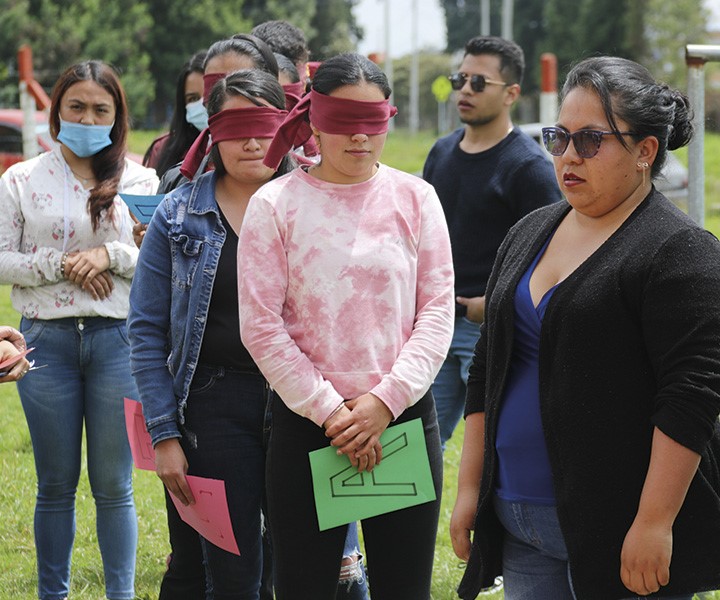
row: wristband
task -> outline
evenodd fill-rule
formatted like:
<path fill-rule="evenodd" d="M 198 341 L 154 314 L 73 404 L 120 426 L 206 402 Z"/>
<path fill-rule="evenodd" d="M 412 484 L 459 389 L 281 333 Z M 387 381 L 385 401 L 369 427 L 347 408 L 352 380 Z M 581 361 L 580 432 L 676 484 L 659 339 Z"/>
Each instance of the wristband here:
<path fill-rule="evenodd" d="M 339 405 L 326 417 L 325 422 L 326 422 L 342 409 L 344 406 L 344 402 L 343 402 Z"/>
<path fill-rule="evenodd" d="M 65 272 L 66 262 L 68 257 L 68 253 L 64 252 L 61 257 L 60 264 L 60 266 L 61 278 L 65 278 Z"/>

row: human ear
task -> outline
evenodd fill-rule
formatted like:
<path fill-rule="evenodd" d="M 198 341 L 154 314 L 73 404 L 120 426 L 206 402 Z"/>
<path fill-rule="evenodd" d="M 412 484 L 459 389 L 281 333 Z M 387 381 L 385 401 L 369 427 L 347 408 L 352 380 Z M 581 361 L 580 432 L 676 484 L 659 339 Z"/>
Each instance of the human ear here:
<path fill-rule="evenodd" d="M 647 162 L 650 166 L 654 163 L 657 153 L 659 145 L 658 139 L 654 136 L 648 136 L 640 141 L 637 146 L 638 154 L 638 162 Z"/>

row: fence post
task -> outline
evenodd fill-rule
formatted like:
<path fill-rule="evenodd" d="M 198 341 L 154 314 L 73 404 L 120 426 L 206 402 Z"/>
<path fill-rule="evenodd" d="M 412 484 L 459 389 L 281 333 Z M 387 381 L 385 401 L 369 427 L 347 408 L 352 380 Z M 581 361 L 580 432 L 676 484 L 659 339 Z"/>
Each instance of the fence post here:
<path fill-rule="evenodd" d="M 704 66 L 707 61 L 720 61 L 720 46 L 714 45 L 701 45 L 687 44 L 686 49 L 686 64 L 688 68 L 688 97 L 693 108 L 695 133 L 688 147 L 688 215 L 700 225 L 704 227 L 705 215 L 704 188 L 705 179 L 704 172 L 705 103 Z"/>

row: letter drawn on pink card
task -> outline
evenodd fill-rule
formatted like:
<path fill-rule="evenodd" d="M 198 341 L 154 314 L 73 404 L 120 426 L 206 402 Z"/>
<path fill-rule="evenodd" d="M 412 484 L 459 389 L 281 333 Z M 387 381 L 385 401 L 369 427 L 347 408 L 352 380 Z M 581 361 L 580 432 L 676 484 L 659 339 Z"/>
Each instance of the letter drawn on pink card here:
<path fill-rule="evenodd" d="M 206 540 L 223 549 L 234 554 L 240 555 L 233 531 L 228 508 L 224 481 L 188 475 L 187 481 L 195 499 L 195 505 L 185 506 L 171 492 L 170 496 L 182 519 L 202 535 Z"/>
<path fill-rule="evenodd" d="M 133 459 L 135 467 L 139 469 L 155 471 L 155 455 L 150 436 L 147 430 L 142 410 L 142 406 L 140 402 L 127 398 L 124 399 L 125 418 L 127 433 Z"/>

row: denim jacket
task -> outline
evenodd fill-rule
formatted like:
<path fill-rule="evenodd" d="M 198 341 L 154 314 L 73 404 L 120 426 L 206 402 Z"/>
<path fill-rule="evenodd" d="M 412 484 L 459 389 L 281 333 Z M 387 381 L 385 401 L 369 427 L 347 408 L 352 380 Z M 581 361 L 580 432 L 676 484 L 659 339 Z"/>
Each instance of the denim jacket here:
<path fill-rule="evenodd" d="M 184 422 L 184 410 L 200 352 L 217 267 L 226 235 L 215 198 L 216 173 L 209 172 L 167 194 L 154 213 L 143 240 L 131 288 L 128 332 L 131 348 L 131 368 L 137 384 L 147 426 L 153 445 L 165 439 L 182 436 L 180 429 Z"/>

